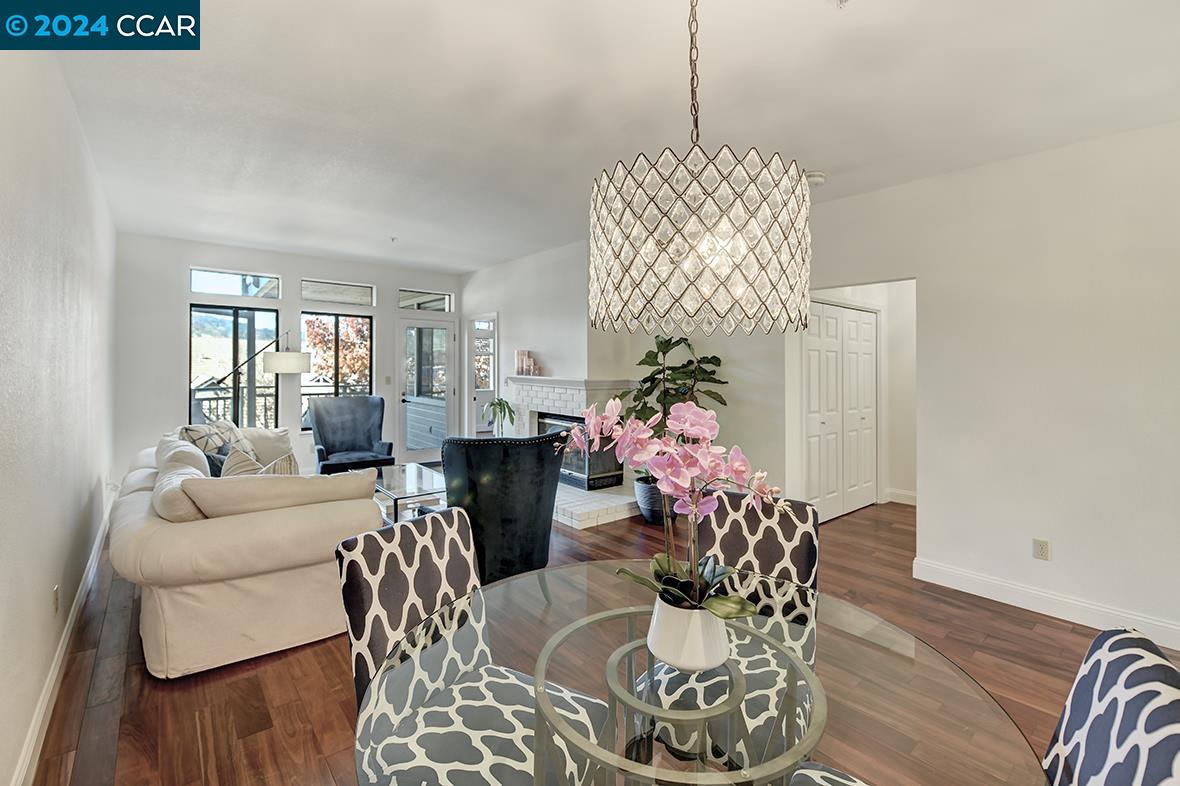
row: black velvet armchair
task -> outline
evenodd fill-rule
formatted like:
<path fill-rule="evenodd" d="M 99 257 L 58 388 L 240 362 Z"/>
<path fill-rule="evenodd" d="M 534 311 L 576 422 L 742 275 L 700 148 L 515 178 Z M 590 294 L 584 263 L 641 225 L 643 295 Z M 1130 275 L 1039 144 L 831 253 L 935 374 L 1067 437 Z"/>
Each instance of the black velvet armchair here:
<path fill-rule="evenodd" d="M 309 402 L 309 418 L 315 445 L 318 473 L 333 474 L 358 469 L 395 465 L 392 443 L 381 440 L 385 400 L 379 396 L 343 396 L 339 397 L 312 397 Z"/>
<path fill-rule="evenodd" d="M 552 434 L 523 438 L 448 438 L 443 441 L 442 458 L 449 506 L 463 508 L 471 521 L 481 582 L 486 584 L 547 566 L 555 502 L 564 450 L 562 437 Z"/>

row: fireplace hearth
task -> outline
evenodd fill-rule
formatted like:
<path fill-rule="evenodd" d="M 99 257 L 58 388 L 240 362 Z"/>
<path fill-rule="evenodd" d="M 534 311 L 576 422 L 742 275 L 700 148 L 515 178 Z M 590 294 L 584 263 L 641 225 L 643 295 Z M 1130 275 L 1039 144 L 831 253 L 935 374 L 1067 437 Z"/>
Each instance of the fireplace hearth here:
<path fill-rule="evenodd" d="M 588 452 L 575 448 L 571 445 L 566 451 L 563 461 L 560 482 L 585 490 L 593 490 L 621 486 L 623 482 L 623 466 L 617 459 L 612 448 Z M 537 417 L 537 434 L 568 430 L 573 425 L 584 424 L 584 420 L 579 417 L 555 413 L 538 412 Z"/>

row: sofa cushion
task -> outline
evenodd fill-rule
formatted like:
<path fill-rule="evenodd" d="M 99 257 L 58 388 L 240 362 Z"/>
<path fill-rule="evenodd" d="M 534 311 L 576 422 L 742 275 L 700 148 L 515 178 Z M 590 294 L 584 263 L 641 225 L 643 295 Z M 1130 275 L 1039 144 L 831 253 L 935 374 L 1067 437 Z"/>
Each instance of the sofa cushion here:
<path fill-rule="evenodd" d="M 118 493 L 120 497 L 133 493 L 143 491 L 152 491 L 155 486 L 158 473 L 154 466 L 134 469 L 127 473 L 122 482 Z"/>
<path fill-rule="evenodd" d="M 289 453 L 264 466 L 241 451 L 233 448 L 223 463 L 219 476 L 227 478 L 248 475 L 299 475 L 299 467 L 293 453 Z"/>
<path fill-rule="evenodd" d="M 152 505 L 159 517 L 171 522 L 187 522 L 201 519 L 206 517 L 182 489 L 182 481 L 188 479 L 207 479 L 209 475 L 207 461 L 203 453 L 194 445 L 184 440 L 166 437 L 157 445 L 156 458 L 158 473 L 152 495 Z"/>
<path fill-rule="evenodd" d="M 376 470 L 325 476 L 291 476 L 257 475 L 217 478 L 185 478 L 181 488 L 207 517 L 212 518 L 343 500 L 371 498 L 375 492 Z"/>
<path fill-rule="evenodd" d="M 138 452 L 133 460 L 129 469 L 132 470 L 144 468 L 154 468 L 157 466 L 155 461 L 156 447 L 147 447 Z"/>
<path fill-rule="evenodd" d="M 179 430 L 179 437 L 193 444 L 205 453 L 217 453 L 219 448 L 227 444 L 242 451 L 254 459 L 256 454 L 250 442 L 240 429 L 231 421 L 221 420 L 209 424 L 189 425 L 181 426 Z"/>
<path fill-rule="evenodd" d="M 266 428 L 245 427 L 240 430 L 254 450 L 254 458 L 264 466 L 272 463 L 278 459 L 294 452 L 294 448 L 287 428 L 270 429 Z"/>

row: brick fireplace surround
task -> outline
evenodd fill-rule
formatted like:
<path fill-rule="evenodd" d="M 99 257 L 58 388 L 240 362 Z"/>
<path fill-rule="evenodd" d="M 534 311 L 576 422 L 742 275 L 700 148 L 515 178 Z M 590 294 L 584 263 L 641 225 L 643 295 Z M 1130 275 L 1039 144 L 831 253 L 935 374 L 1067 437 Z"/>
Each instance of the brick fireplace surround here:
<path fill-rule="evenodd" d="M 537 419 L 539 412 L 580 417 L 583 410 L 592 404 L 597 404 L 599 413 L 608 400 L 634 385 L 632 380 L 598 380 L 533 376 L 509 376 L 503 396 L 511 403 L 516 413 L 516 424 L 509 427 L 515 436 L 529 436 L 537 433 Z M 565 484 L 559 485 L 555 516 L 561 523 L 581 529 L 628 518 L 639 513 L 628 479 L 623 486 L 595 491 L 584 491 Z"/>

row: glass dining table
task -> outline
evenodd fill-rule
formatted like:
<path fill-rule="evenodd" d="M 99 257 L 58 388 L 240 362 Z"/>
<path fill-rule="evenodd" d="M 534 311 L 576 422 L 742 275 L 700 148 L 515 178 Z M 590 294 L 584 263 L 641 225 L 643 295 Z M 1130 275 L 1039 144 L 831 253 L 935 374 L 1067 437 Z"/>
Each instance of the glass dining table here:
<path fill-rule="evenodd" d="M 373 678 L 359 708 L 355 739 L 359 784 L 585 783 L 590 784 L 790 784 L 792 775 L 819 764 L 837 768 L 875 786 L 981 784 L 1046 785 L 1039 759 L 1011 718 L 971 677 L 922 641 L 849 602 L 764 576 L 733 577 L 758 597 L 761 614 L 726 623 L 732 653 L 728 664 L 711 672 L 685 675 L 653 659 L 644 644 L 653 601 L 651 593 L 616 573 L 621 566 L 642 573 L 647 561 L 602 561 L 554 567 L 488 585 L 436 612 L 399 640 Z"/>

